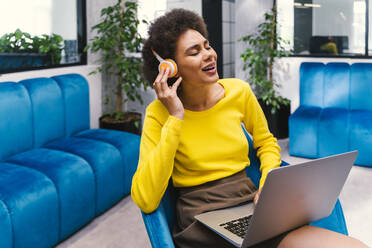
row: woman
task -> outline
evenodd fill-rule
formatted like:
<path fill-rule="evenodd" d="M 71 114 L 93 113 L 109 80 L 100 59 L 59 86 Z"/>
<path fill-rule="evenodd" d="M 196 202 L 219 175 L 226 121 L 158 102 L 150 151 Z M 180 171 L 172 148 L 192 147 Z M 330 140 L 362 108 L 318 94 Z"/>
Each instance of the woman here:
<path fill-rule="evenodd" d="M 217 55 L 207 40 L 208 35 L 205 24 L 201 17 L 192 12 L 181 9 L 175 9 L 156 20 L 149 28 L 149 36 L 143 47 L 144 73 L 146 80 L 152 82 L 158 98 L 147 107 L 142 136 L 138 168 L 133 178 L 131 195 L 135 203 L 146 213 L 156 210 L 171 178 L 173 183 L 179 194 L 177 202 L 177 218 L 173 232 L 174 241 L 178 247 L 232 247 L 229 243 L 195 221 L 194 216 L 206 211 L 233 206 L 250 201 L 257 201 L 260 192 L 245 174 L 245 167 L 249 166 L 248 151 L 248 143 L 241 127 L 241 122 L 253 137 L 254 148 L 258 148 L 258 156 L 260 160 L 262 176 L 259 187 L 262 188 L 269 170 L 280 165 L 280 150 L 277 141 L 269 131 L 264 115 L 248 84 L 237 79 L 219 79 L 217 71 Z M 365 247 L 362 243 L 346 236 L 317 227 L 305 226 L 288 233 L 284 233 L 253 247 Z M 169 69 L 158 70 L 158 61 L 151 51 L 153 50 L 163 58 L 171 58 L 178 64 L 177 79 L 168 79 Z"/>

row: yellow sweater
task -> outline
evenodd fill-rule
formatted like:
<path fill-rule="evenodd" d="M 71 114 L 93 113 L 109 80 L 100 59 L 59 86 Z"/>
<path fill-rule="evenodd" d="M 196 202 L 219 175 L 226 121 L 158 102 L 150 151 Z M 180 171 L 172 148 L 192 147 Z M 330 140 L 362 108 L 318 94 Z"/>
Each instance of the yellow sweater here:
<path fill-rule="evenodd" d="M 251 164 L 248 157 L 249 146 L 240 123 L 243 123 L 247 131 L 252 135 L 254 148 L 258 148 L 257 154 L 261 162 L 261 169 L 262 177 L 260 183 L 261 188 L 269 170 L 280 165 L 280 148 L 277 141 L 269 131 L 265 117 L 248 83 L 237 79 L 222 79 L 218 81 L 225 89 L 225 96 L 214 106 L 208 110 L 197 112 L 185 109 L 184 121 L 170 115 L 164 106 L 158 99 L 151 103 L 147 108 L 141 140 L 140 156 L 137 170 L 133 178 L 131 195 L 135 203 L 146 213 L 156 210 L 167 187 L 171 176 L 174 187 L 186 187 L 198 185 L 235 174 Z"/>

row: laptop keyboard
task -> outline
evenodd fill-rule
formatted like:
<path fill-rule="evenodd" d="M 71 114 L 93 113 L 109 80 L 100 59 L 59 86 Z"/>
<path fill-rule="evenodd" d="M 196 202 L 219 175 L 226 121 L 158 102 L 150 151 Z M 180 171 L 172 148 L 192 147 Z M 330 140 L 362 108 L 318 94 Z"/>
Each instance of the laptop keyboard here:
<path fill-rule="evenodd" d="M 247 216 L 237 219 L 224 223 L 220 224 L 220 226 L 224 227 L 224 228 L 242 238 L 244 238 L 244 237 L 246 233 L 252 217 L 252 215 L 248 215 L 250 216 Z"/>

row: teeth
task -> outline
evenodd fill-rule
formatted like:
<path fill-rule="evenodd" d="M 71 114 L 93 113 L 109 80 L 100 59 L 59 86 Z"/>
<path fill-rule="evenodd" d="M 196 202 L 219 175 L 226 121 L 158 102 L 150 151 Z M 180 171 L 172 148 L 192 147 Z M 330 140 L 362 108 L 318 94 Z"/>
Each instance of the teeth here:
<path fill-rule="evenodd" d="M 203 68 L 204 71 L 214 69 L 214 66 L 210 66 L 210 67 Z"/>

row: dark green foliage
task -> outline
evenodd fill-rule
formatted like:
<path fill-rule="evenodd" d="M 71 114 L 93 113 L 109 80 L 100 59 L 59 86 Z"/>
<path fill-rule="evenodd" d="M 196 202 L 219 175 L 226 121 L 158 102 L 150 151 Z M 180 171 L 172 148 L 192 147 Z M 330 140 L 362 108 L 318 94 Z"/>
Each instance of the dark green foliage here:
<path fill-rule="evenodd" d="M 116 95 L 120 102 L 117 102 L 117 107 L 116 112 L 121 113 L 121 104 L 122 90 L 124 90 L 127 97 L 124 102 L 129 100 L 133 101 L 138 100 L 143 104 L 143 101 L 138 91 L 143 85 L 146 91 L 146 85 L 141 76 L 140 70 L 141 64 L 141 59 L 135 56 L 140 52 L 142 42 L 143 42 L 138 32 L 138 26 L 140 22 L 137 17 L 137 3 L 127 1 L 124 8 L 123 0 L 118 0 L 116 4 L 102 9 L 101 12 L 102 21 L 96 25 L 92 27 L 92 31 L 96 31 L 97 35 L 91 39 L 91 44 L 84 48 L 86 52 L 89 48 L 94 53 L 101 52 L 100 65 L 98 69 L 92 73 L 103 72 L 108 73 L 111 75 L 116 75 L 118 80 L 115 82 L 107 82 L 115 84 Z M 122 117 L 119 113 L 117 117 Z M 106 102 L 109 100 L 106 96 Z"/>
<path fill-rule="evenodd" d="M 61 52 L 63 48 L 62 41 L 63 43 L 63 39 L 60 35 L 52 34 L 51 36 L 44 34 L 40 36 L 36 36 L 32 37 L 29 33 L 23 32 L 19 29 L 18 29 L 13 33 L 4 34 L 0 39 L 0 53 L 36 53 L 49 54 L 50 58 L 52 64 L 59 64 L 61 59 Z"/>
<path fill-rule="evenodd" d="M 265 13 L 265 21 L 258 25 L 256 33 L 250 34 L 238 40 L 248 44 L 248 48 L 240 55 L 244 62 L 243 70 L 249 70 L 249 77 L 248 81 L 251 85 L 257 97 L 258 98 L 263 100 L 267 105 L 272 107 L 270 111 L 274 114 L 280 107 L 280 104 L 288 105 L 291 101 L 278 95 L 276 89 L 282 87 L 273 80 L 272 72 L 274 60 L 281 57 L 287 57 L 289 54 L 282 45 L 289 43 L 283 40 L 280 36 L 277 35 L 276 28 L 277 24 L 275 14 L 275 9 L 273 8 L 269 13 Z"/>

